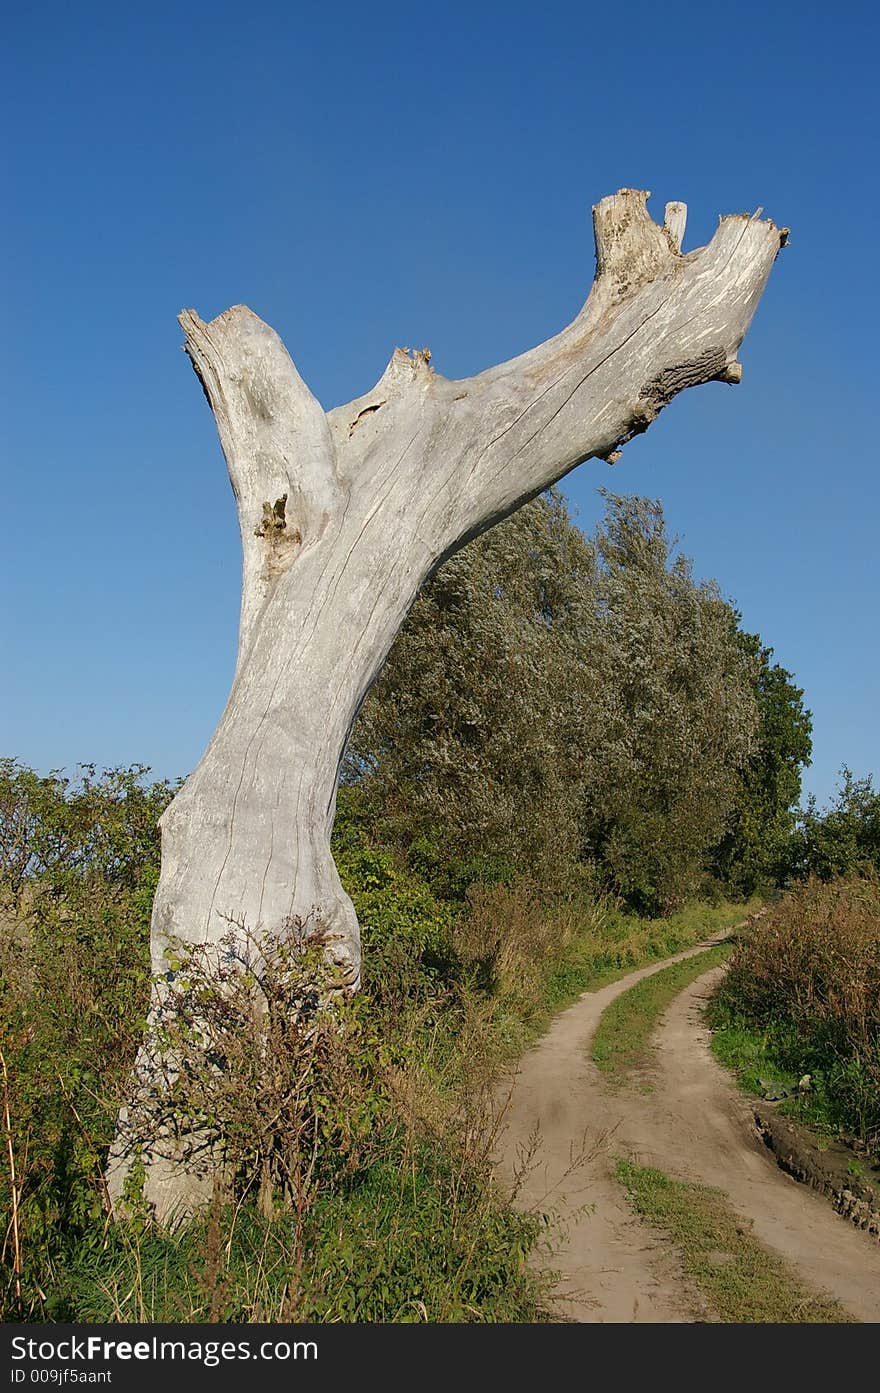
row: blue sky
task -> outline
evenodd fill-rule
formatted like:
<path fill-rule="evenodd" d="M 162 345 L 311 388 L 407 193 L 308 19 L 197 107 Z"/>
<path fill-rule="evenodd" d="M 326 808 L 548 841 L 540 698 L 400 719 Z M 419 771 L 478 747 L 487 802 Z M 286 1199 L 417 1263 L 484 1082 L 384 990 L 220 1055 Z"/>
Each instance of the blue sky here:
<path fill-rule="evenodd" d="M 36 4 L 8 15 L 0 101 L 7 140 L 2 221 L 2 491 L 0 749 L 40 768 L 145 761 L 162 777 L 186 773 L 199 758 L 225 702 L 235 656 L 240 560 L 233 503 L 211 417 L 180 346 L 177 311 L 193 305 L 206 319 L 243 300 L 281 332 L 302 374 L 327 408 L 371 387 L 395 345 L 430 345 L 438 372 L 463 377 L 553 334 L 580 308 L 593 274 L 589 205 L 623 185 L 652 189 L 655 213 L 671 198 L 689 203 L 686 250 L 710 238 L 718 214 L 757 208 L 792 229 L 741 355 L 745 378 L 737 389 L 714 384 L 680 397 L 614 469 L 591 461 L 565 487 L 587 529 L 598 517 L 597 485 L 658 496 L 700 575 L 714 576 L 803 687 L 815 718 L 815 757 L 805 787 L 827 799 L 841 764 L 879 776 L 877 330 L 877 10 L 871 5 L 589 3 L 380 6 L 154 1 L 148 6 Z"/>

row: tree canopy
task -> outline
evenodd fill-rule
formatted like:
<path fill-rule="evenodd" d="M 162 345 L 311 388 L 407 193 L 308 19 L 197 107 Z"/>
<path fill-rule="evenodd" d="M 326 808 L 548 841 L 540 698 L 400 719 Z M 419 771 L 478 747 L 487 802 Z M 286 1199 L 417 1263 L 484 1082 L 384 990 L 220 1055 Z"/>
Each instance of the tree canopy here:
<path fill-rule="evenodd" d="M 774 649 L 764 646 L 759 636 L 736 630 L 742 649 L 757 665 L 755 692 L 760 717 L 756 747 L 741 774 L 741 785 L 733 814 L 714 861 L 714 869 L 728 886 L 746 895 L 763 885 L 781 882 L 791 868 L 793 843 L 803 768 L 810 764 L 812 749 L 812 715 L 803 705 L 804 691 L 793 683 L 792 674 L 772 660 Z"/>
<path fill-rule="evenodd" d="M 633 906 L 653 913 L 674 906 L 696 890 L 709 869 L 734 880 L 746 854 L 755 862 L 736 882 L 742 889 L 776 864 L 767 844 L 781 835 L 799 791 L 799 767 L 809 756 L 809 718 L 785 670 L 768 666 L 771 652 L 739 629 L 739 617 L 712 582 L 696 582 L 689 560 L 675 552 L 659 502 L 604 493 L 605 516 L 591 538 L 575 527 L 559 494 L 553 491 L 532 502 L 447 562 L 425 586 L 360 714 L 346 755 L 344 778 L 395 840 L 440 867 L 483 876 L 529 866 L 546 878 L 585 869 Z"/>

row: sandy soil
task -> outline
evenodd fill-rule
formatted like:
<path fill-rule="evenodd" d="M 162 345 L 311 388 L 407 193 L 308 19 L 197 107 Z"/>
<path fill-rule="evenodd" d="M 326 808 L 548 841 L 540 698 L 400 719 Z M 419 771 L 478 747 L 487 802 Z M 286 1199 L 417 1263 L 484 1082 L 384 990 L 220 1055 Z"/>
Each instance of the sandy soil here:
<path fill-rule="evenodd" d="M 826 1200 L 781 1172 L 757 1136 L 748 1104 L 710 1054 L 700 1007 L 722 968 L 705 974 L 675 1000 L 655 1034 L 656 1060 L 623 1091 L 612 1093 L 589 1057 L 589 1043 L 605 1006 L 637 981 L 699 950 L 694 949 L 636 972 L 581 999 L 557 1016 L 547 1034 L 523 1057 L 513 1080 L 498 1155 L 499 1176 L 509 1185 L 518 1183 L 517 1205 L 555 1215 L 560 1227 L 551 1234 L 544 1262 L 562 1274 L 556 1296 L 560 1315 L 577 1322 L 688 1322 L 708 1319 L 704 1303 L 685 1277 L 667 1242 L 635 1218 L 613 1173 L 615 1156 L 626 1155 L 678 1178 L 710 1184 L 722 1189 L 758 1238 L 785 1258 L 808 1285 L 833 1296 L 860 1321 L 880 1321 L 880 1244 L 836 1214 Z M 520 1172 L 537 1135 L 539 1146 L 524 1177 Z"/>

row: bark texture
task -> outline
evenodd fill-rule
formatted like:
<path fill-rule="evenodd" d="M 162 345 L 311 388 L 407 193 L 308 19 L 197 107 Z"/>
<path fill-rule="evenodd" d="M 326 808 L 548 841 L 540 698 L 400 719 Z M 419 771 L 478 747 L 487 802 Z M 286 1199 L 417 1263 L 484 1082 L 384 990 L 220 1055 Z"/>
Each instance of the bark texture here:
<path fill-rule="evenodd" d="M 669 203 L 662 228 L 647 213 L 645 191 L 623 190 L 594 207 L 597 274 L 584 308 L 560 334 L 521 356 L 463 381 L 450 381 L 432 371 L 429 352 L 396 349 L 378 384 L 363 396 L 326 414 L 303 382 L 277 334 L 243 305 L 206 324 L 191 310 L 180 315 L 186 349 L 213 410 L 237 503 L 243 550 L 243 581 L 238 662 L 227 706 L 205 755 L 161 819 L 162 864 L 152 921 L 153 970 L 164 973 L 166 949 L 175 941 L 218 940 L 234 919 L 255 932 L 279 930 L 294 917 L 323 922 L 352 989 L 359 982 L 360 952 L 357 917 L 336 872 L 329 846 L 340 760 L 356 714 L 424 580 L 447 556 L 592 456 L 615 462 L 627 441 L 645 429 L 680 390 L 712 380 L 739 382 L 738 351 L 786 232 L 754 215 L 725 216 L 707 247 L 682 255 L 685 205 Z M 187 1186 L 157 1165 L 148 1169 L 147 1193 L 163 1216 L 183 1197 Z M 118 1194 L 126 1159 L 116 1150 L 110 1182 Z"/>

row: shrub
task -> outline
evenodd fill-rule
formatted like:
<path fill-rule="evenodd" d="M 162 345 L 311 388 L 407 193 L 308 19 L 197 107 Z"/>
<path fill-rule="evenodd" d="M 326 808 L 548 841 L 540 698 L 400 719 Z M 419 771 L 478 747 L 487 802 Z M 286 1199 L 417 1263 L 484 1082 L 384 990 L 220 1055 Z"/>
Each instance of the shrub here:
<path fill-rule="evenodd" d="M 880 1146 L 880 882 L 875 875 L 845 877 L 825 883 L 810 879 L 742 936 L 716 1000 L 715 1021 L 736 1020 L 765 1032 L 782 1067 L 797 1075 L 809 1074 L 824 1120 L 858 1137 L 871 1147 Z"/>
<path fill-rule="evenodd" d="M 132 1100 L 128 1115 L 129 1145 L 185 1163 L 188 1173 L 222 1174 L 236 1200 L 251 1192 L 263 1217 L 272 1218 L 276 1201 L 303 1214 L 318 1183 L 358 1167 L 360 1145 L 368 1143 L 376 1113 L 381 1110 L 384 1045 L 363 1023 L 363 1013 L 343 994 L 337 971 L 328 960 L 321 928 L 294 919 L 282 936 L 252 933 L 243 924 L 233 924 L 218 944 L 182 945 L 171 959 L 174 975 L 153 1012 L 137 1071 L 148 1087 Z"/>
<path fill-rule="evenodd" d="M 8 1137 L 17 1169 L 16 1204 L 21 1248 L 30 1258 L 47 1253 L 61 1233 L 81 1244 L 104 1219 L 103 1161 L 113 1135 L 118 1105 L 141 1037 L 149 999 L 148 916 L 158 873 L 159 838 L 155 824 L 172 791 L 166 783 L 146 784 L 143 766 L 97 772 L 85 765 L 75 781 L 56 773 L 44 778 L 11 759 L 0 760 L 0 1040 L 7 1071 Z M 7 1166 L 0 1166 L 0 1208 L 9 1213 L 13 1198 Z M 24 1275 L 32 1273 L 36 1263 L 28 1261 Z"/>

